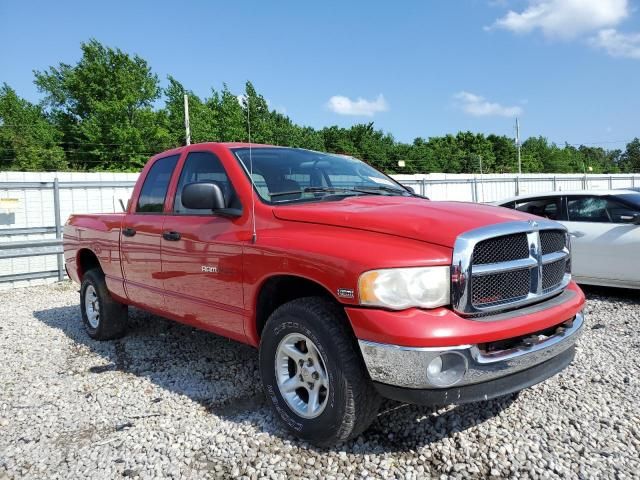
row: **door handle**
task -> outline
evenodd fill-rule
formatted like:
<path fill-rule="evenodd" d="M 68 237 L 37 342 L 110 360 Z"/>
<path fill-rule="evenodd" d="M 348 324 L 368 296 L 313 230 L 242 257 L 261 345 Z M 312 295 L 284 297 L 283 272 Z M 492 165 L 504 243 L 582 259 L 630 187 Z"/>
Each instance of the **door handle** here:
<path fill-rule="evenodd" d="M 171 231 L 166 231 L 164 232 L 163 233 L 163 238 L 168 241 L 177 241 L 181 239 L 181 235 L 179 232 Z"/>
<path fill-rule="evenodd" d="M 122 234 L 127 237 L 132 237 L 136 234 L 136 230 L 132 228 L 128 227 L 122 229 Z"/>
<path fill-rule="evenodd" d="M 585 234 L 585 233 L 581 231 L 572 231 L 571 233 L 570 231 L 570 236 L 576 238 L 580 238 L 586 235 Z"/>

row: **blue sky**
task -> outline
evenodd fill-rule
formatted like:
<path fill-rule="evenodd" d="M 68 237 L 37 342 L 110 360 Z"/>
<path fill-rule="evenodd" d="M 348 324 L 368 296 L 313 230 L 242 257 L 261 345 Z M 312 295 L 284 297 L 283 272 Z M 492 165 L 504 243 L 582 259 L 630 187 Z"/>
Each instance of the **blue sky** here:
<path fill-rule="evenodd" d="M 640 0 L 442 0 L 393 2 L 361 1 L 278 1 L 178 2 L 172 1 L 44 2 L 0 0 L 0 79 L 34 102 L 41 98 L 33 83 L 32 69 L 44 69 L 59 62 L 74 63 L 80 57 L 79 43 L 92 38 L 146 58 L 165 85 L 169 73 L 202 97 L 225 82 L 238 94 L 249 79 L 274 107 L 285 112 L 297 123 L 319 127 L 336 124 L 343 126 L 370 121 L 402 141 L 467 130 L 513 136 L 514 116 L 520 116 L 522 136 L 543 135 L 556 142 L 599 144 L 609 148 L 619 148 L 640 133 Z"/>

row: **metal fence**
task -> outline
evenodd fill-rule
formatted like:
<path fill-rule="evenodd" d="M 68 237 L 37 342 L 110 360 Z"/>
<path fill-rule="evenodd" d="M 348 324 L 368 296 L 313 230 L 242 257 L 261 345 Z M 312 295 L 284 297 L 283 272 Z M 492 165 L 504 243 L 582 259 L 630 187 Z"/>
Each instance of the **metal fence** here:
<path fill-rule="evenodd" d="M 38 283 L 48 280 L 53 281 L 62 280 L 65 274 L 62 250 L 62 227 L 70 213 L 111 212 L 121 210 L 116 198 L 128 199 L 136 180 L 95 180 L 71 179 L 62 181 L 56 177 L 51 180 L 39 181 L 2 181 L 2 177 L 9 175 L 0 173 L 0 289 L 4 289 Z M 107 177 L 134 177 L 138 175 L 106 174 Z M 91 177 L 96 174 L 78 174 L 82 177 Z"/>
<path fill-rule="evenodd" d="M 4 289 L 48 281 L 62 280 L 65 275 L 62 251 L 62 224 L 71 213 L 110 213 L 121 210 L 119 200 L 126 204 L 138 174 L 22 174 L 22 180 L 12 179 L 10 174 L 0 172 L 0 289 Z M 436 200 L 450 200 L 480 202 L 490 202 L 513 196 L 540 192 L 597 189 L 611 189 L 640 186 L 640 175 L 488 175 L 484 176 L 437 174 L 423 175 L 395 175 L 396 179 L 416 192 Z M 7 207 L 9 200 L 20 206 Z M 48 178 L 38 181 L 29 181 L 44 176 Z"/>
<path fill-rule="evenodd" d="M 555 191 L 599 190 L 640 187 L 640 175 L 625 175 L 621 174 L 609 175 L 572 175 L 568 174 L 550 175 L 537 175 L 533 174 L 515 175 L 506 174 L 481 176 L 477 175 L 458 175 L 433 174 L 429 175 L 399 175 L 393 176 L 405 186 L 412 188 L 415 192 L 435 200 L 452 200 L 484 203 L 497 201 L 514 196 Z M 432 178 L 439 175 L 443 178 Z"/>

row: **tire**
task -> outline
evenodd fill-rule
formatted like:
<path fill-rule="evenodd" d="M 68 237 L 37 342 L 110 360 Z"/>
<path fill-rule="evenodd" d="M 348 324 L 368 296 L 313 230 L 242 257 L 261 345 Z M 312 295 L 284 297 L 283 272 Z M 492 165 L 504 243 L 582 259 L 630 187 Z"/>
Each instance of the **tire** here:
<path fill-rule="evenodd" d="M 283 423 L 293 434 L 318 446 L 330 446 L 357 436 L 367 428 L 375 418 L 382 400 L 370 381 L 342 308 L 338 305 L 319 297 L 307 297 L 294 300 L 279 307 L 269 318 L 263 330 L 260 345 L 260 371 L 267 399 Z M 318 392 L 317 412 L 312 406 L 316 405 L 312 396 L 317 388 Z M 288 375 L 291 383 L 291 389 L 286 388 Z M 292 391 L 296 384 L 301 386 Z M 310 364 L 309 360 L 317 359 Z"/>
<path fill-rule="evenodd" d="M 85 328 L 90 337 L 97 340 L 109 340 L 122 337 L 126 332 L 128 313 L 128 307 L 112 298 L 107 288 L 103 272 L 98 269 L 91 269 L 83 277 L 80 292 L 80 301 L 82 317 Z M 93 298 L 93 302 L 88 302 Z"/>

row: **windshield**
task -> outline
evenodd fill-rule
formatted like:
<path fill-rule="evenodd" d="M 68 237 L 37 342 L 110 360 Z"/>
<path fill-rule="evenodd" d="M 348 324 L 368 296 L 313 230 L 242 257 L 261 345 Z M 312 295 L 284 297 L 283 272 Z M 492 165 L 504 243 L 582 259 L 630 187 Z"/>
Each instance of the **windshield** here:
<path fill-rule="evenodd" d="M 251 149 L 253 168 L 253 181 L 260 198 L 269 203 L 289 203 L 295 201 L 306 201 L 334 199 L 354 195 L 412 195 L 403 186 L 361 161 L 347 156 L 327 154 L 303 149 L 285 148 L 267 148 L 261 147 Z M 242 163 L 248 173 L 251 169 L 249 154 L 249 148 L 232 149 Z"/>

